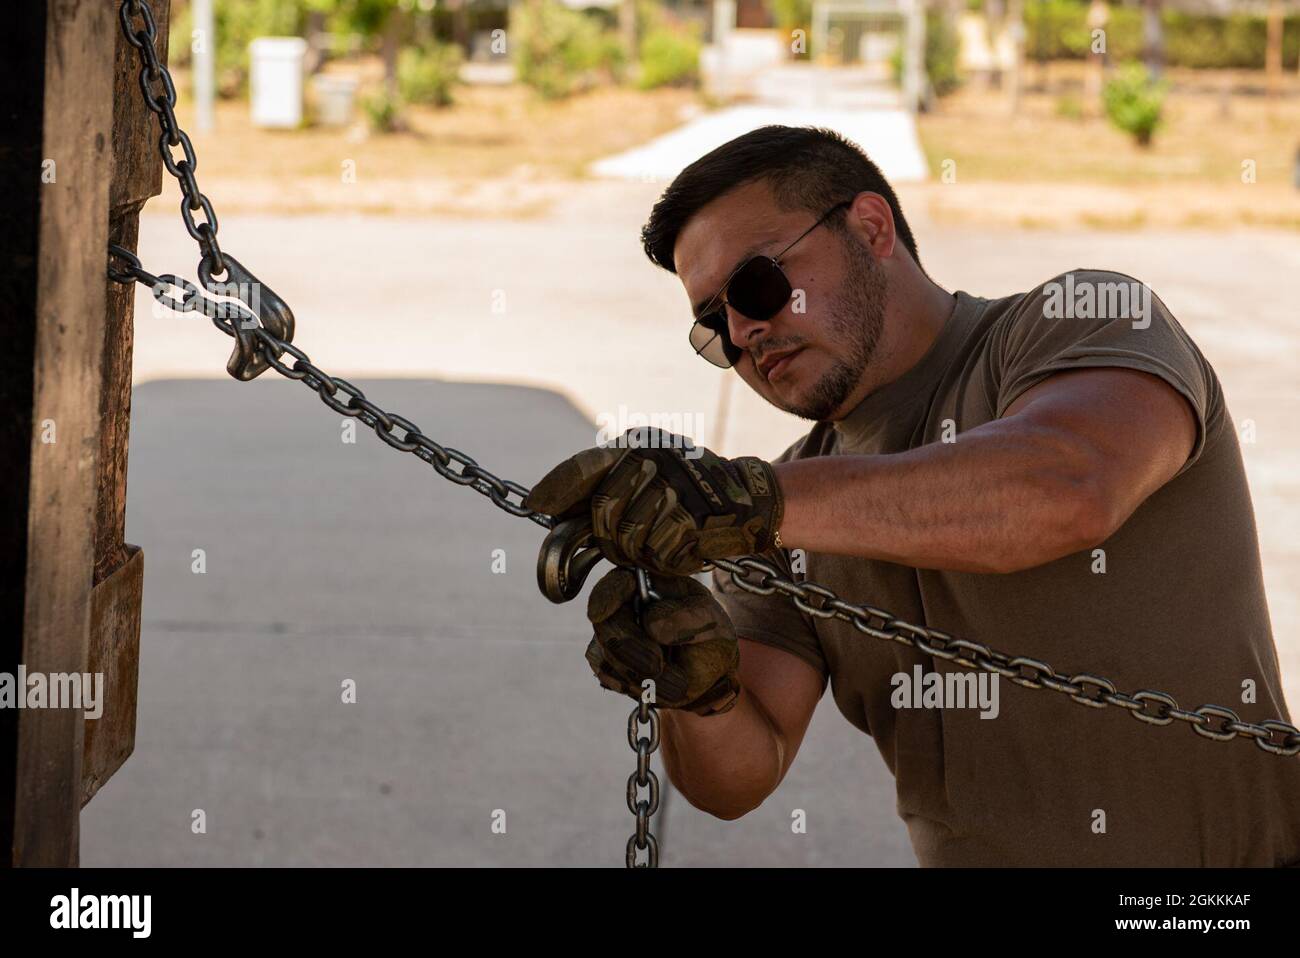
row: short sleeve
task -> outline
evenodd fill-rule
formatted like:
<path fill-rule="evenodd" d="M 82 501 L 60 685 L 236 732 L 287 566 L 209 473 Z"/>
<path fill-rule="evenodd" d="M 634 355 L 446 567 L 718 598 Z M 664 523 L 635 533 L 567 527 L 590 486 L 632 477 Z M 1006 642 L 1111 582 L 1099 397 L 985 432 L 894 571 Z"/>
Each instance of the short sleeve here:
<path fill-rule="evenodd" d="M 829 669 L 811 618 L 780 593 L 761 595 L 748 592 L 734 582 L 731 573 L 715 568 L 712 572 L 711 591 L 731 620 L 738 636 L 786 651 L 810 664 L 825 680 L 829 674 Z M 793 580 L 788 550 L 782 549 L 763 554 L 761 558 L 776 565 L 785 577 Z"/>
<path fill-rule="evenodd" d="M 1028 294 L 998 322 L 994 360 L 996 367 L 998 417 L 1026 390 L 1056 372 L 1094 367 L 1129 368 L 1161 378 L 1184 397 L 1195 415 L 1197 434 L 1193 448 L 1180 473 L 1197 460 L 1205 445 L 1207 426 L 1222 410 L 1221 390 L 1211 367 L 1163 302 L 1143 283 L 1127 275 L 1107 271 L 1079 270 L 1059 276 Z"/>

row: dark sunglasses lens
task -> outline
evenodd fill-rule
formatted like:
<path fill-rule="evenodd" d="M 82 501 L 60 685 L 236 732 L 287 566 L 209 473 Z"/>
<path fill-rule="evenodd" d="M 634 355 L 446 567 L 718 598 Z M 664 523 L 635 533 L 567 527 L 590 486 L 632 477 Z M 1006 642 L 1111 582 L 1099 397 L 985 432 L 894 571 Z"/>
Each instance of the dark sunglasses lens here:
<path fill-rule="evenodd" d="M 720 313 L 713 313 L 702 317 L 692 326 L 690 333 L 690 342 L 696 353 L 720 368 L 729 368 L 738 357 L 740 351 L 731 345 L 725 323 L 725 317 Z"/>
<path fill-rule="evenodd" d="M 746 262 L 728 284 L 727 295 L 728 302 L 743 315 L 753 320 L 766 321 L 779 313 L 792 294 L 792 289 L 784 273 L 776 262 L 766 257 L 756 257 Z"/>

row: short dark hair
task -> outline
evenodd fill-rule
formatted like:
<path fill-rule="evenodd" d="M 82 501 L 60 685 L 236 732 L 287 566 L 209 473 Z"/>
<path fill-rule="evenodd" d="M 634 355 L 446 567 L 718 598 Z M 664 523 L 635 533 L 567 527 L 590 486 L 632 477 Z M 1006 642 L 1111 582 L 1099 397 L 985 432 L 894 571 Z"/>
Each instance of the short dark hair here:
<path fill-rule="evenodd" d="M 882 195 L 891 210 L 897 236 L 919 266 L 916 244 L 895 194 L 878 168 L 856 144 L 829 128 L 768 125 L 731 140 L 690 164 L 676 176 L 655 205 L 640 235 L 648 259 L 667 270 L 676 273 L 673 250 L 680 232 L 689 220 L 707 203 L 751 181 L 762 179 L 770 184 L 779 207 L 786 211 L 803 209 L 819 216 L 838 203 L 865 191 Z M 843 230 L 842 216 L 828 218 L 827 225 L 834 230 Z"/>

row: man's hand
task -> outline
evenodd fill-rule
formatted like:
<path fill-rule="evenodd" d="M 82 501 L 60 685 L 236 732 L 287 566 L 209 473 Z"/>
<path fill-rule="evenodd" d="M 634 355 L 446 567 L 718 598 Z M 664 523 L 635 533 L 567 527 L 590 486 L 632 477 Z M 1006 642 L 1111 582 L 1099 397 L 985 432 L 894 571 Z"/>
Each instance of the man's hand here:
<path fill-rule="evenodd" d="M 698 571 L 710 560 L 765 552 L 772 547 L 783 516 L 783 497 L 770 464 L 753 456 L 728 460 L 679 436 L 656 429 L 629 429 L 620 445 L 587 449 L 555 467 L 532 490 L 524 503 L 526 507 L 565 519 L 590 513 L 595 539 L 603 554 L 615 564 L 640 566 L 666 575 L 685 576 Z"/>
<path fill-rule="evenodd" d="M 703 716 L 725 713 L 733 707 L 739 692 L 739 646 L 732 622 L 705 586 L 689 577 L 652 577 L 652 586 L 661 598 L 644 606 L 641 625 L 637 626 L 632 603 L 638 592 L 635 572 L 619 568 L 599 580 L 590 594 L 587 613 L 596 633 L 586 652 L 588 663 L 603 686 L 640 700 L 645 679 L 654 680 L 654 704 L 662 708 L 687 710 Z"/>

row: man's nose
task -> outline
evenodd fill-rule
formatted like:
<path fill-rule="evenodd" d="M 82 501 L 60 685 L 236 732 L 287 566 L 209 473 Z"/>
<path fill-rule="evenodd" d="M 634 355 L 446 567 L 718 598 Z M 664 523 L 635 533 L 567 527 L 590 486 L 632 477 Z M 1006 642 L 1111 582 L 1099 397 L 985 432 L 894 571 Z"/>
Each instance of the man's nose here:
<path fill-rule="evenodd" d="M 729 335 L 733 344 L 742 349 L 747 349 L 755 344 L 750 339 L 770 325 L 770 320 L 758 321 L 745 316 L 729 304 L 725 305 Z"/>

